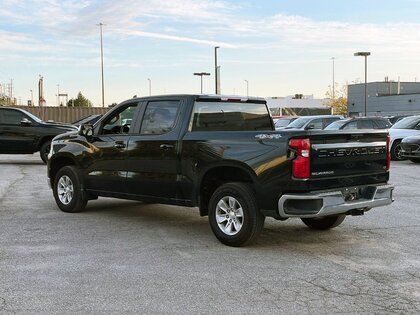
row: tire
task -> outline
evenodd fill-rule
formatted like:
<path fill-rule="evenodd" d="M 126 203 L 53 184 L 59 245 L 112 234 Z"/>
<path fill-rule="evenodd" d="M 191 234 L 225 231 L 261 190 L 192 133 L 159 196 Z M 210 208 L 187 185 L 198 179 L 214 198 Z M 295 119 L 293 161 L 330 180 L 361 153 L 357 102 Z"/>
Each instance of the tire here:
<path fill-rule="evenodd" d="M 402 157 L 401 152 L 401 140 L 395 140 L 391 148 L 391 160 L 396 161 L 401 161 L 406 159 Z"/>
<path fill-rule="evenodd" d="M 420 158 L 416 159 L 418 158 L 411 158 L 410 161 L 417 164 L 420 163 Z"/>
<path fill-rule="evenodd" d="M 301 219 L 305 225 L 312 229 L 319 230 L 325 230 L 333 228 L 339 226 L 344 220 L 346 216 L 347 215 L 338 215 L 334 216 L 328 216 L 317 218 L 301 218 Z"/>
<path fill-rule="evenodd" d="M 58 171 L 54 179 L 53 192 L 55 200 L 59 208 L 64 212 L 74 213 L 82 211 L 85 207 L 88 200 L 85 193 L 81 189 L 81 180 L 78 172 L 75 166 L 65 166 Z"/>
<path fill-rule="evenodd" d="M 224 184 L 215 190 L 209 202 L 209 220 L 210 226 L 214 234 L 219 241 L 224 244 L 230 246 L 238 247 L 247 245 L 253 242 L 259 235 L 264 225 L 265 217 L 260 213 L 255 194 L 250 185 L 245 183 L 235 182 Z"/>
<path fill-rule="evenodd" d="M 48 140 L 41 145 L 40 150 L 40 156 L 43 162 L 46 163 L 47 163 L 48 159 L 48 155 L 50 150 L 51 142 L 51 140 Z"/>

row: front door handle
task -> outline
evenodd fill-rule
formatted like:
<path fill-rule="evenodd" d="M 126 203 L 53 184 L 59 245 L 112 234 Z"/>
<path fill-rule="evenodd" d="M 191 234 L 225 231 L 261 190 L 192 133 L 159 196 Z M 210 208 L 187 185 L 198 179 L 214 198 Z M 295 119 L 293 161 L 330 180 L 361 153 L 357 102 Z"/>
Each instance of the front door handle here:
<path fill-rule="evenodd" d="M 168 150 L 174 148 L 174 145 L 165 144 L 162 144 L 161 146 L 160 144 L 160 148 L 164 150 Z"/>
<path fill-rule="evenodd" d="M 114 147 L 118 149 L 122 149 L 126 147 L 125 143 L 123 142 L 125 141 L 116 141 L 114 145 Z"/>

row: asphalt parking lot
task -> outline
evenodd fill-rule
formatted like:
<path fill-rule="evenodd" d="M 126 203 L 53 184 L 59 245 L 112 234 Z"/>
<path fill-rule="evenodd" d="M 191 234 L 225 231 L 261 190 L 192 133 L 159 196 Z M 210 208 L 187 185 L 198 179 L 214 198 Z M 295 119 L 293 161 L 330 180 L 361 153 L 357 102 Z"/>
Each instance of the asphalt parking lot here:
<path fill-rule="evenodd" d="M 185 208 L 103 198 L 89 203 L 85 212 L 74 214 L 64 213 L 58 210 L 46 181 L 46 168 L 37 155 L 0 155 L 0 314 L 17 313 L 142 313 L 146 314 L 167 313 L 300 314 L 330 314 L 335 313 L 420 314 L 420 166 L 407 161 L 391 163 L 391 182 L 395 184 L 395 202 L 389 206 L 375 209 L 359 217 L 347 217 L 341 226 L 330 231 L 311 231 L 297 219 L 283 222 L 267 219 L 264 231 L 256 244 L 243 248 L 231 248 L 220 244 L 211 232 L 207 219 L 199 217 L 197 209 Z"/>

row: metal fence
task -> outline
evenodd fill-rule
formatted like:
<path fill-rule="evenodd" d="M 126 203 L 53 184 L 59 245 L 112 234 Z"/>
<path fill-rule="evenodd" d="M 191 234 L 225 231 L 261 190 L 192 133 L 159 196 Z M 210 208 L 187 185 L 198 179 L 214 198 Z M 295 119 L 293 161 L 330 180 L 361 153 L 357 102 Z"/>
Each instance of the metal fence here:
<path fill-rule="evenodd" d="M 30 112 L 45 121 L 53 121 L 58 122 L 71 123 L 80 119 L 87 116 L 94 114 L 103 114 L 107 112 L 111 108 L 93 107 L 69 107 L 45 106 L 41 107 L 33 106 L 12 106 L 14 107 L 26 110 L 26 111 Z"/>

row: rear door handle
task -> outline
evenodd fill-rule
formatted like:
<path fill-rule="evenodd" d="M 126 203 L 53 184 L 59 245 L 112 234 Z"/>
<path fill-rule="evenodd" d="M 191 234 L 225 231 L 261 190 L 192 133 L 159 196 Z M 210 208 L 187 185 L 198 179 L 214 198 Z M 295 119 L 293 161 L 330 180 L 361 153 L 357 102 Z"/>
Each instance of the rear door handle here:
<path fill-rule="evenodd" d="M 162 144 L 161 146 L 160 144 L 160 148 L 164 150 L 168 150 L 174 148 L 174 145 L 165 144 Z"/>
<path fill-rule="evenodd" d="M 118 149 L 122 149 L 126 147 L 125 143 L 123 142 L 125 141 L 116 141 L 114 145 L 114 147 Z"/>

